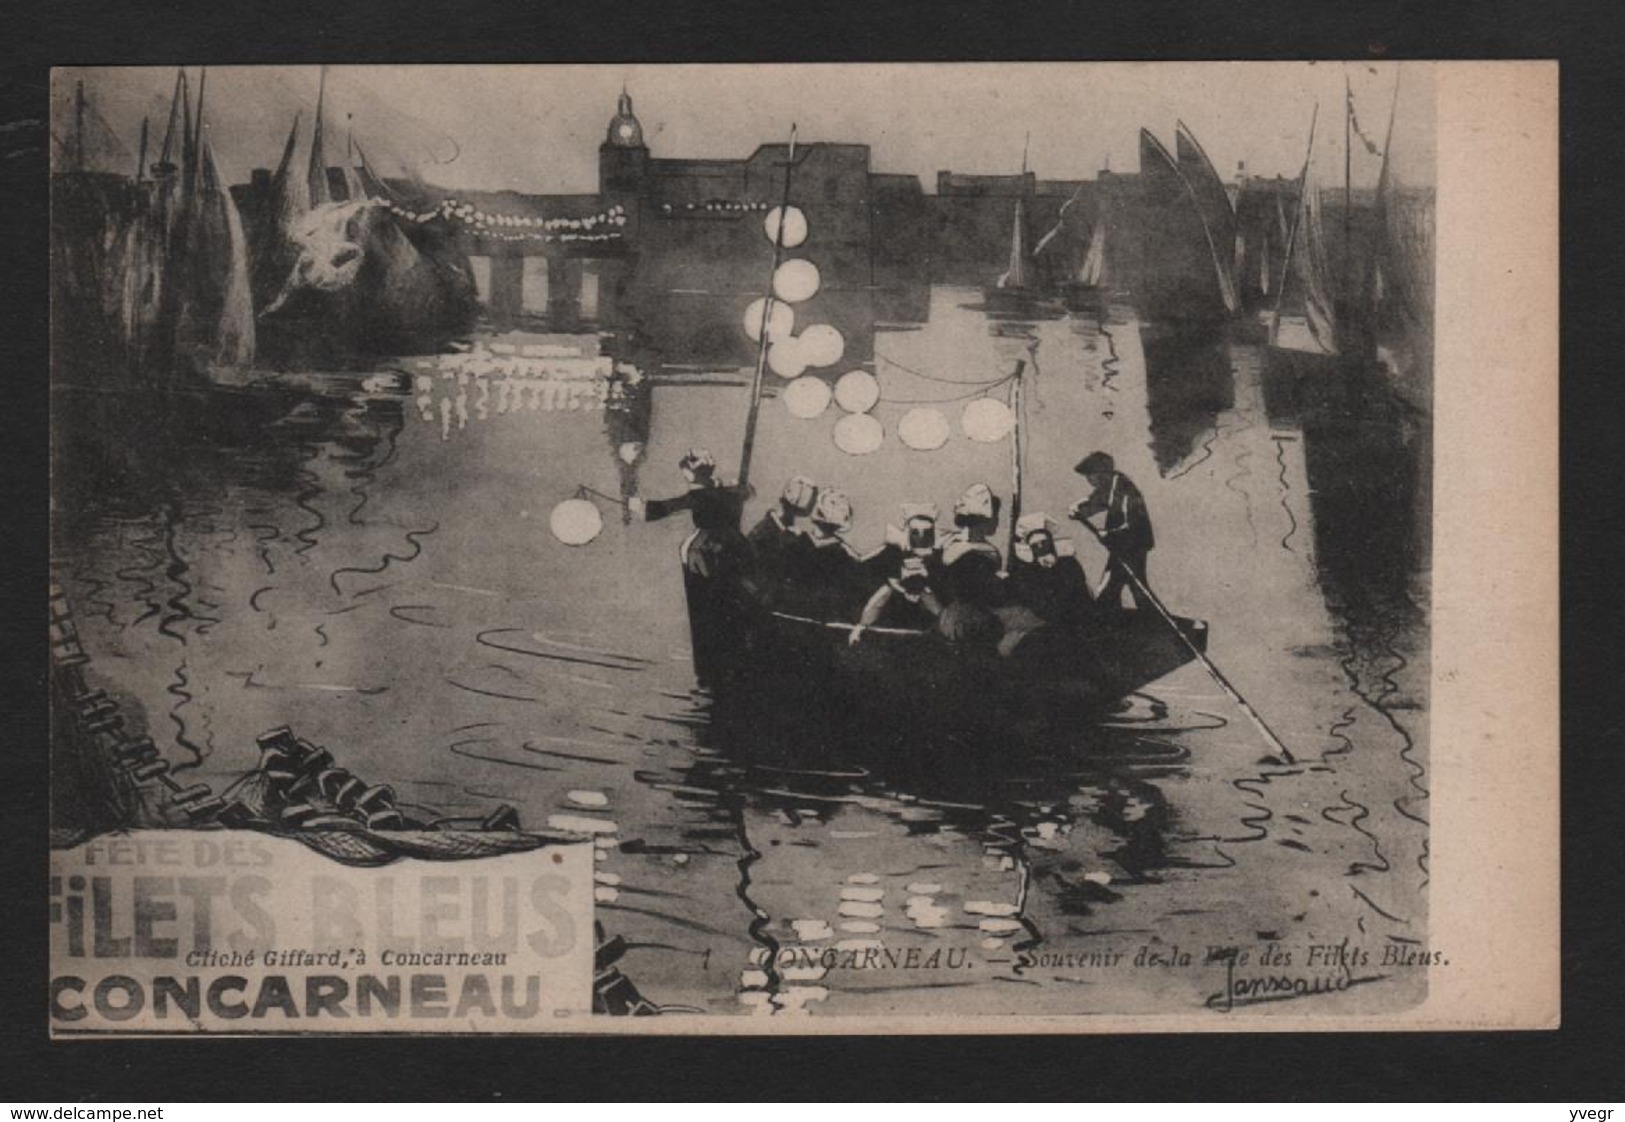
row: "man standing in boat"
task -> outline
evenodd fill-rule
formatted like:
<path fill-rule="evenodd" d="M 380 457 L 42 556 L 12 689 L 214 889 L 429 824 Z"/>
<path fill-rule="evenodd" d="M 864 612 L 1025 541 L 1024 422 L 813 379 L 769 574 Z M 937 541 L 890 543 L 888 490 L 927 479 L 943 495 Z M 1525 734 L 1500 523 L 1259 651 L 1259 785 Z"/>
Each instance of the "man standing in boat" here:
<path fill-rule="evenodd" d="M 744 505 L 751 493 L 748 485 L 724 484 L 715 478 L 715 459 L 707 449 L 693 448 L 678 462 L 689 488 L 682 496 L 656 501 L 634 496 L 627 501 L 630 512 L 646 521 L 658 521 L 680 511 L 689 511 L 695 528 L 680 546 L 696 676 L 702 685 L 714 684 L 729 646 L 739 641 L 740 627 L 750 591 L 750 546 L 740 529 Z"/>
<path fill-rule="evenodd" d="M 1122 591 L 1127 588 L 1137 608 L 1152 608 L 1147 598 L 1150 587 L 1146 572 L 1148 555 L 1154 544 L 1152 525 L 1142 494 L 1129 477 L 1116 470 L 1112 456 L 1102 451 L 1094 451 L 1079 462 L 1074 470 L 1089 481 L 1093 492 L 1070 507 L 1070 518 L 1087 524 L 1094 515 L 1104 512 L 1104 528 L 1094 531 L 1109 551 L 1107 580 L 1097 597 L 1097 604 L 1108 610 L 1120 608 Z"/>

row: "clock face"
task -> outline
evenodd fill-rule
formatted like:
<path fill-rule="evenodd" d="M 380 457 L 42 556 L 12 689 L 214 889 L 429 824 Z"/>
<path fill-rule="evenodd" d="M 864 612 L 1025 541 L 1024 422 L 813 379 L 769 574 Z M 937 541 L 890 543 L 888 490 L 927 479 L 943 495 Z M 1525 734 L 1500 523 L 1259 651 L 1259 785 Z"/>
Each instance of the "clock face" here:
<path fill-rule="evenodd" d="M 624 140 L 631 140 L 635 134 L 635 129 L 633 125 L 627 122 L 623 122 L 618 129 L 619 136 Z"/>

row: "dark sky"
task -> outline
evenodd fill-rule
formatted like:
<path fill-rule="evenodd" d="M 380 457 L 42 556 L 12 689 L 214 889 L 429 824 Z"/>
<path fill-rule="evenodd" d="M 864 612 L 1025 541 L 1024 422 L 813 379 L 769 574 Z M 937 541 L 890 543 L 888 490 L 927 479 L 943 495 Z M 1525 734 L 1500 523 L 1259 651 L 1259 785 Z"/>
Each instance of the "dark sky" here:
<path fill-rule="evenodd" d="M 478 66 L 474 67 L 334 67 L 329 70 L 326 121 L 341 138 L 350 125 L 373 163 L 389 174 L 409 166 L 427 180 L 447 186 L 590 193 L 596 189 L 597 150 L 623 84 L 631 93 L 649 145 L 656 156 L 741 158 L 761 143 L 782 140 L 796 121 L 803 139 L 868 143 L 874 171 L 916 174 L 931 191 L 937 170 L 1011 174 L 1020 168 L 1024 137 L 1031 132 L 1030 166 L 1044 178 L 1090 178 L 1108 162 L 1118 172 L 1138 169 L 1138 129 L 1144 124 L 1170 143 L 1177 118 L 1189 124 L 1225 177 L 1244 159 L 1253 174 L 1296 176 L 1303 159 L 1311 111 L 1318 99 L 1317 175 L 1342 182 L 1344 80 L 1351 81 L 1360 125 L 1373 143 L 1383 144 L 1399 64 L 1181 63 Z M 314 110 L 319 70 L 305 67 L 211 67 L 207 87 L 209 132 L 224 174 L 243 181 L 253 167 L 274 164 L 295 110 Z M 168 68 L 59 69 L 56 76 L 57 132 L 71 132 L 72 82 L 83 77 L 91 103 L 126 147 L 131 167 L 143 114 L 160 136 L 175 72 Z M 1408 63 L 1404 70 L 1395 148 L 1398 173 L 1412 183 L 1432 180 L 1432 64 Z M 1379 162 L 1355 139 L 1355 185 L 1374 183 Z"/>

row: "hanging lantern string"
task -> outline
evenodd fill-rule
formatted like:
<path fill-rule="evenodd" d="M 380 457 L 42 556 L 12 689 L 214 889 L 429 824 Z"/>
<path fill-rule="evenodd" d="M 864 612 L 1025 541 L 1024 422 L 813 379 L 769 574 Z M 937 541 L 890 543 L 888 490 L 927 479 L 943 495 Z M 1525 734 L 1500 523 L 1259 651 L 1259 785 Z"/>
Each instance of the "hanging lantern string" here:
<path fill-rule="evenodd" d="M 596 242 L 621 240 L 627 220 L 624 206 L 618 204 L 598 213 L 578 218 L 547 218 L 525 215 L 491 214 L 453 197 L 442 200 L 425 212 L 417 212 L 388 198 L 380 197 L 369 200 L 390 210 L 397 218 L 420 225 L 439 220 L 458 224 L 485 238 L 502 241 L 523 241 L 558 242 L 579 241 Z"/>
<path fill-rule="evenodd" d="M 907 366 L 876 352 L 876 359 L 911 375 L 925 380 L 944 384 L 962 386 L 993 386 L 1000 385 L 1008 381 L 1010 376 L 1002 376 L 983 381 L 975 381 L 946 378 L 925 373 Z"/>
<path fill-rule="evenodd" d="M 991 382 L 973 384 L 973 388 L 965 393 L 946 397 L 932 398 L 898 398 L 882 396 L 879 401 L 890 404 L 944 404 L 962 401 L 977 397 L 991 396 L 997 390 L 1012 383 L 1015 379 L 1014 374 Z"/>
<path fill-rule="evenodd" d="M 579 498 L 595 497 L 616 505 L 625 506 L 628 501 L 624 498 L 613 496 L 584 484 L 579 484 L 574 497 Z"/>

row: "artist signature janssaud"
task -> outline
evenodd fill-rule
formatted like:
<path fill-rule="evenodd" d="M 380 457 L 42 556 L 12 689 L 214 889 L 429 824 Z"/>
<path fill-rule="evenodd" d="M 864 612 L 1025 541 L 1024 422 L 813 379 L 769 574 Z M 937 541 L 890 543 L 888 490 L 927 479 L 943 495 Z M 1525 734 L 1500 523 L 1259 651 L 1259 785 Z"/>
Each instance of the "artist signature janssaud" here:
<path fill-rule="evenodd" d="M 1350 961 L 1341 958 L 1335 969 L 1308 974 L 1285 971 L 1255 974 L 1237 974 L 1237 953 L 1233 950 L 1210 953 L 1209 963 L 1222 961 L 1225 968 L 1224 988 L 1206 998 L 1204 1006 L 1218 1012 L 1229 1012 L 1236 1008 L 1344 992 L 1361 985 L 1384 980 L 1388 974 L 1354 975 Z"/>

